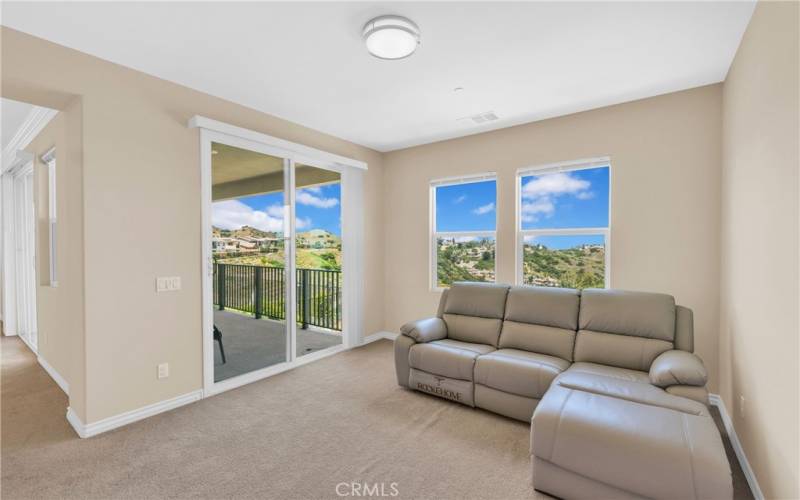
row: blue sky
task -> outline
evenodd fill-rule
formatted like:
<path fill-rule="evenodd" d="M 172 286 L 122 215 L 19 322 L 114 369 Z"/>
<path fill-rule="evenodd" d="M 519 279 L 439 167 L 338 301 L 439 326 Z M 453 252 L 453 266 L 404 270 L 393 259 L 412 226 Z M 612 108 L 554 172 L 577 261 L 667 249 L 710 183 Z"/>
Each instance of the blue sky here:
<path fill-rule="evenodd" d="M 531 237 L 526 237 L 525 244 L 530 245 L 536 245 L 541 244 L 550 249 L 563 249 L 572 248 L 586 244 L 593 245 L 604 245 L 604 235 L 558 235 L 556 236 L 540 236 L 535 238 Z"/>
<path fill-rule="evenodd" d="M 283 228 L 282 219 L 283 194 L 279 192 L 252 196 L 213 203 L 213 225 L 225 229 L 234 229 L 247 225 L 266 231 L 281 232 Z M 341 232 L 341 183 L 298 189 L 296 195 L 297 232 L 303 232 L 312 229 L 323 229 L 340 236 Z"/>
<path fill-rule="evenodd" d="M 583 228 L 608 227 L 609 167 L 596 168 L 523 177 L 521 191 L 522 229 Z M 479 182 L 436 187 L 436 230 L 441 232 L 462 231 L 494 231 L 496 223 L 496 181 Z M 540 239 L 541 243 L 554 248 L 566 248 L 582 244 L 602 244 L 602 236 L 560 236 Z"/>
<path fill-rule="evenodd" d="M 496 198 L 496 181 L 483 181 L 481 182 L 436 187 L 436 231 L 442 232 L 461 231 L 494 231 L 496 224 L 496 214 L 495 210 Z"/>
<path fill-rule="evenodd" d="M 580 228 L 585 227 L 608 227 L 609 167 L 596 168 L 523 177 L 521 190 L 522 202 L 522 229 Z"/>

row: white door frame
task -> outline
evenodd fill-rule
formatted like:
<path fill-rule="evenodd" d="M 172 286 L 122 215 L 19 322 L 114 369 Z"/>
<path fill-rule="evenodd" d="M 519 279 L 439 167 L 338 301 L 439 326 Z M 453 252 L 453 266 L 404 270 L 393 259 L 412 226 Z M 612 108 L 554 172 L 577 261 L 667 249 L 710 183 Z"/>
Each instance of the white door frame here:
<path fill-rule="evenodd" d="M 14 161 L 3 173 L 1 178 L 3 199 L 2 213 L 3 231 L 3 264 L 4 268 L 3 295 L 5 303 L 4 312 L 4 329 L 6 335 L 18 335 L 33 352 L 37 352 L 37 302 L 36 297 L 37 283 L 35 262 L 37 245 L 36 238 L 36 216 L 34 202 L 35 176 L 33 167 L 34 159 L 32 154 L 24 151 L 19 151 Z"/>
<path fill-rule="evenodd" d="M 200 129 L 201 207 L 202 260 L 203 264 L 202 283 L 203 392 L 205 397 L 241 386 L 334 354 L 361 344 L 363 340 L 361 315 L 363 295 L 360 264 L 362 251 L 362 171 L 366 169 L 365 163 L 325 152 L 259 133 L 195 115 L 189 122 L 189 127 Z M 288 330 L 287 361 L 214 383 L 213 300 L 212 216 L 212 142 L 218 142 L 285 159 L 285 186 L 288 203 L 284 212 L 286 233 L 285 238 L 287 297 L 286 321 Z M 298 357 L 296 355 L 296 300 L 291 300 L 296 293 L 295 252 L 295 225 L 294 200 L 295 194 L 294 163 L 300 163 L 341 173 L 343 273 L 343 344 Z"/>

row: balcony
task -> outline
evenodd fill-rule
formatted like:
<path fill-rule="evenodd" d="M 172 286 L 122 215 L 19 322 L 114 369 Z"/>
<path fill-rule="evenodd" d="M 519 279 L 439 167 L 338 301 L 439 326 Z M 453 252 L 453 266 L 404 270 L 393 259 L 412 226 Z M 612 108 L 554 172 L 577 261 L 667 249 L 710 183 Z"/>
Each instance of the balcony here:
<path fill-rule="evenodd" d="M 284 268 L 276 267 L 215 263 L 213 276 L 214 324 L 220 330 L 226 359 L 223 364 L 219 343 L 215 341 L 215 382 L 286 361 L 286 315 L 285 300 L 286 284 Z M 313 269 L 297 269 L 297 357 L 342 343 L 342 277 L 340 271 Z"/>

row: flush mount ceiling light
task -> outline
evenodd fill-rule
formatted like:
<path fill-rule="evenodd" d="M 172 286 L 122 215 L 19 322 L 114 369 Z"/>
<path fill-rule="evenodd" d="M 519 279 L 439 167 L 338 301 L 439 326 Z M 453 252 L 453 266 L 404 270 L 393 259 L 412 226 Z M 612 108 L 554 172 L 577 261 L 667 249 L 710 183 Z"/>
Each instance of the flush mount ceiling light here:
<path fill-rule="evenodd" d="M 390 15 L 373 18 L 365 24 L 362 34 L 368 50 L 373 56 L 383 59 L 393 60 L 405 58 L 413 54 L 420 42 L 420 31 L 417 25 L 409 19 L 400 16 Z"/>

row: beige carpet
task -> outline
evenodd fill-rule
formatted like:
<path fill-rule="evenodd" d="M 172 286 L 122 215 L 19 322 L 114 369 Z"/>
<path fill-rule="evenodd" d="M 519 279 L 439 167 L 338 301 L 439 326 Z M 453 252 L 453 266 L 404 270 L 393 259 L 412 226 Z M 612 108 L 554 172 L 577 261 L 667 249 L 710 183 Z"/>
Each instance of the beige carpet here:
<path fill-rule="evenodd" d="M 391 342 L 380 341 L 122 428 L 90 439 L 80 440 L 65 421 L 66 397 L 36 363 L 34 356 L 15 338 L 2 338 L 2 481 L 0 491 L 4 500 L 29 498 L 335 498 L 338 483 L 384 484 L 386 495 L 394 482 L 401 498 L 535 498 L 529 482 L 528 425 L 400 388 L 395 382 Z"/>

